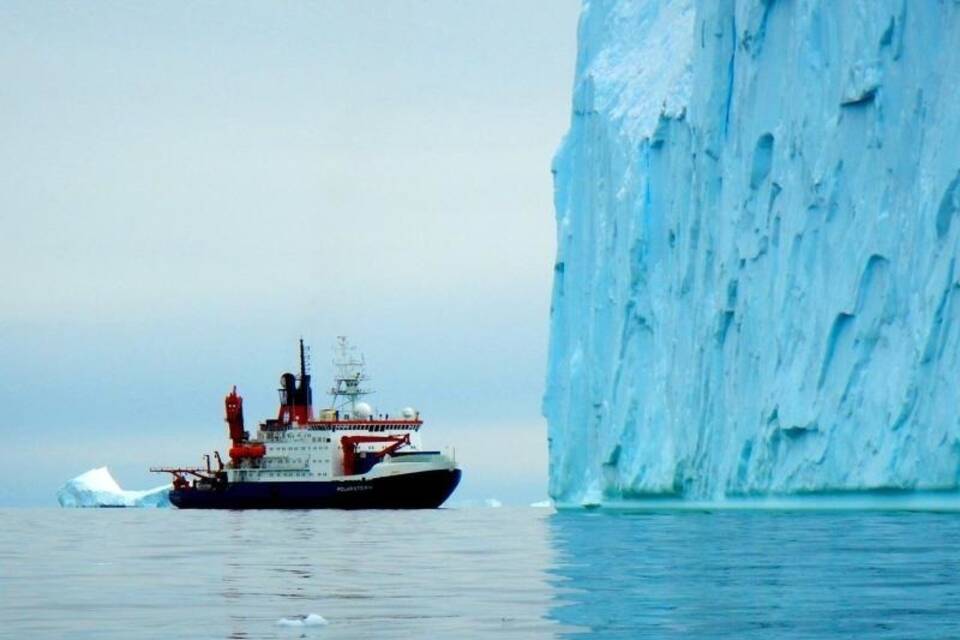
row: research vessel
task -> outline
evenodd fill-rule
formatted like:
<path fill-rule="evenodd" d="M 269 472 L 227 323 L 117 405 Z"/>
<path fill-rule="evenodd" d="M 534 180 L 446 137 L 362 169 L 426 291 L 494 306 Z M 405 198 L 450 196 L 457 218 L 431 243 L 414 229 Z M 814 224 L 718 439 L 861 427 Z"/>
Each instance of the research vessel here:
<path fill-rule="evenodd" d="M 284 373 L 280 380 L 278 417 L 261 422 L 253 438 L 245 429 L 242 398 L 234 387 L 224 400 L 230 443 L 229 460 L 224 462 L 218 451 L 205 456 L 205 467 L 156 467 L 150 471 L 172 474 L 171 503 L 180 509 L 311 509 L 328 508 L 351 509 L 408 509 L 440 507 L 458 486 L 461 475 L 452 450 L 447 452 L 424 450 L 419 440 L 423 422 L 418 411 L 408 407 L 396 415 L 375 412 L 362 398 L 372 392 L 363 386 L 367 380 L 364 360 L 343 336 L 337 342 L 331 405 L 314 415 L 308 359 L 302 338 L 300 342 L 300 374 Z"/>

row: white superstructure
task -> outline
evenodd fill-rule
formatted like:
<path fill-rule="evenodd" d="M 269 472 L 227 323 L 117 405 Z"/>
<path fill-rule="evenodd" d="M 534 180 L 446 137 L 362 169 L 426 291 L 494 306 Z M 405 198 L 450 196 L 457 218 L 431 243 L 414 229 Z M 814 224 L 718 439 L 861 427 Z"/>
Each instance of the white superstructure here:
<path fill-rule="evenodd" d="M 367 379 L 364 358 L 344 338 L 339 337 L 334 362 L 336 376 L 329 392 L 333 406 L 320 410 L 318 418 L 314 418 L 310 398 L 310 380 L 305 355 L 301 352 L 301 374 L 297 378 L 288 373 L 281 376 L 280 407 L 277 419 L 266 420 L 260 424 L 256 435 L 231 449 L 231 462 L 225 466 L 228 482 L 300 482 L 363 479 L 438 469 L 452 469 L 456 466 L 453 452 L 423 451 L 419 431 L 423 423 L 418 412 L 405 407 L 394 418 L 385 413 L 376 413 L 369 404 L 358 399 L 373 393 L 362 385 Z"/>

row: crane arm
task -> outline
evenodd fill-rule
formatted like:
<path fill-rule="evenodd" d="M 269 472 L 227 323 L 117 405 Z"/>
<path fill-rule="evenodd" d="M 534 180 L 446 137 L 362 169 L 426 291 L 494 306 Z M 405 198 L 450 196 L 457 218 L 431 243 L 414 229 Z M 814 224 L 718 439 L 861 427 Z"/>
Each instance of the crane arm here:
<path fill-rule="evenodd" d="M 410 436 L 408 432 L 400 436 L 345 436 L 341 438 L 341 443 L 343 451 L 344 471 L 344 475 L 353 475 L 356 458 L 356 448 L 358 444 L 379 442 L 390 443 L 387 447 L 380 451 L 370 452 L 377 457 L 382 458 L 393 453 L 402 447 L 410 444 Z"/>

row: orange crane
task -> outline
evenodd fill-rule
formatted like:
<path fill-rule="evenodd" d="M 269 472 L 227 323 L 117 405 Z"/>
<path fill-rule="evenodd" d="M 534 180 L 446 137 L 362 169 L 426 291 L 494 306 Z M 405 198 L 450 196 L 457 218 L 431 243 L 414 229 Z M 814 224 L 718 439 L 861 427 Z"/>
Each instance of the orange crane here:
<path fill-rule="evenodd" d="M 398 436 L 345 436 L 341 438 L 341 443 L 343 451 L 344 469 L 344 475 L 354 475 L 356 460 L 356 449 L 357 445 L 362 443 L 385 442 L 393 443 L 391 445 L 380 451 L 370 453 L 378 458 L 382 458 L 394 452 L 403 446 L 410 444 L 410 436 L 408 432 Z"/>

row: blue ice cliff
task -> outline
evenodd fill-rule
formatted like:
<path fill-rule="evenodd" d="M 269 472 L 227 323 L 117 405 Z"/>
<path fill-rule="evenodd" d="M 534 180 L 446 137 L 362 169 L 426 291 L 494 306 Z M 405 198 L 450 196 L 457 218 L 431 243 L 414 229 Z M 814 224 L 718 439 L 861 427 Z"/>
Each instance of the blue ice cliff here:
<path fill-rule="evenodd" d="M 554 160 L 558 255 L 555 265 L 548 378 L 543 408 L 550 428 L 550 496 L 560 504 L 586 504 L 664 496 L 710 500 L 747 496 L 883 490 L 956 490 L 960 484 L 960 10 L 960 0 L 808 0 L 588 1 L 581 14 L 571 127 Z"/>

